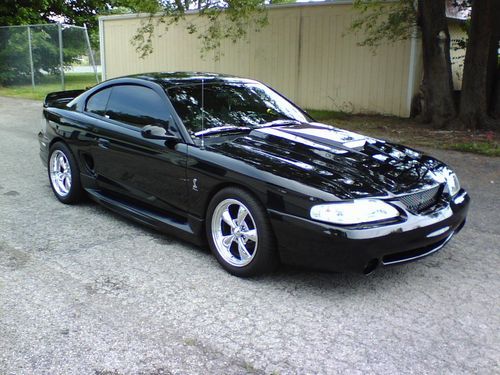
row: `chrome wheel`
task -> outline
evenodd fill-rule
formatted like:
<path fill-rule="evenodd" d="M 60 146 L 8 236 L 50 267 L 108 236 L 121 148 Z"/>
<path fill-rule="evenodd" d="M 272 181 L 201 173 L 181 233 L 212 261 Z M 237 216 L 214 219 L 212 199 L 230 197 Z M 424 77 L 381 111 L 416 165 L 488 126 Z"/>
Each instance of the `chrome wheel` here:
<path fill-rule="evenodd" d="M 51 155 L 49 163 L 49 170 L 51 182 L 53 187 L 55 191 L 59 196 L 64 197 L 70 193 L 72 181 L 70 164 L 66 155 L 60 150 L 56 149 Z"/>
<path fill-rule="evenodd" d="M 237 267 L 243 267 L 249 264 L 256 255 L 258 243 L 258 235 L 256 225 L 251 213 L 244 204 L 235 199 L 225 199 L 218 204 L 213 212 L 211 224 L 211 234 L 217 251 L 224 260 L 231 265 Z"/>

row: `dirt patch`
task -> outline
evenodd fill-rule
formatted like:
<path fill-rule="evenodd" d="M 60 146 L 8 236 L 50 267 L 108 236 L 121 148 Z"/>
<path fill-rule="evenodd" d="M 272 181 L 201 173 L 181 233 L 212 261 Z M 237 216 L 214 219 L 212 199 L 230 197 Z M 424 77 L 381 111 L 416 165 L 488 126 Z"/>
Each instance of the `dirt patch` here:
<path fill-rule="evenodd" d="M 318 121 L 363 134 L 416 148 L 421 147 L 426 147 L 442 149 L 449 149 L 467 152 L 471 152 L 491 156 L 500 156 L 500 131 L 469 131 L 439 130 L 433 129 L 430 125 L 420 123 L 413 119 L 409 119 L 394 117 L 363 115 L 347 115 L 328 117 L 325 113 L 321 118 L 317 118 Z"/>

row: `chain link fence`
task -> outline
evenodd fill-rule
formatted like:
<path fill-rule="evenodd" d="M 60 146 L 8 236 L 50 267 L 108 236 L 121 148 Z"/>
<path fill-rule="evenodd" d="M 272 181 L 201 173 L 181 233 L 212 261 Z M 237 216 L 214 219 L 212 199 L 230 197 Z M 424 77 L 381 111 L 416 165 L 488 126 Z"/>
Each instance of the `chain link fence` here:
<path fill-rule="evenodd" d="M 97 61 L 99 57 L 95 55 L 92 49 L 87 30 L 85 27 L 61 24 L 44 24 L 40 25 L 6 26 L 0 27 L 0 86 L 6 87 L 31 86 L 33 91 L 43 89 L 56 91 L 68 89 L 74 86 L 91 85 L 99 82 L 100 76 L 100 68 Z"/>

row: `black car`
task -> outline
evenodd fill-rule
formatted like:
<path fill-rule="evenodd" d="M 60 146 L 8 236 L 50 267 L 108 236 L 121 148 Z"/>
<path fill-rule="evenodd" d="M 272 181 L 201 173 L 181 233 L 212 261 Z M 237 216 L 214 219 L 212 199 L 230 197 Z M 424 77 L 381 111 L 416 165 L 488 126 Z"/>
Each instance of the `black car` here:
<path fill-rule="evenodd" d="M 456 175 L 443 163 L 418 151 L 316 122 L 305 112 L 269 87 L 252 80 L 210 73 L 156 73 L 131 76 L 109 80 L 86 91 L 67 91 L 48 94 L 44 104 L 45 127 L 39 134 L 42 161 L 48 168 L 49 180 L 56 197 L 63 203 L 76 203 L 86 195 L 105 206 L 149 226 L 201 245 L 207 241 L 216 258 L 227 271 L 238 276 L 248 276 L 270 271 L 280 262 L 327 270 L 371 272 L 377 267 L 407 262 L 434 253 L 445 245 L 464 225 L 469 204 L 469 196 L 460 186 Z"/>

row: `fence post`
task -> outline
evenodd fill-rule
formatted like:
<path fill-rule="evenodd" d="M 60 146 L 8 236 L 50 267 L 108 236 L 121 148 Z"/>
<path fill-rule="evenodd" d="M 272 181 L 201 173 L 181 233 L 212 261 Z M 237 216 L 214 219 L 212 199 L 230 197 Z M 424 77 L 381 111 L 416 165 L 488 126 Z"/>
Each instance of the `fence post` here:
<path fill-rule="evenodd" d="M 90 41 L 86 24 L 84 24 L 84 30 L 87 44 L 88 48 L 90 61 L 92 65 L 95 74 L 96 80 L 96 82 L 99 83 L 99 80 L 97 68 L 94 57 L 93 51 L 91 47 Z"/>
<path fill-rule="evenodd" d="M 61 75 L 61 81 L 62 89 L 64 92 L 65 88 L 64 70 L 63 57 L 63 49 L 62 30 L 62 24 L 58 23 L 58 29 L 59 49 L 60 71 Z"/>
<path fill-rule="evenodd" d="M 32 48 L 32 41 L 31 30 L 30 26 L 27 26 L 28 37 L 29 53 L 30 62 L 31 74 L 32 88 L 34 92 L 35 89 L 35 85 L 34 66 Z"/>

